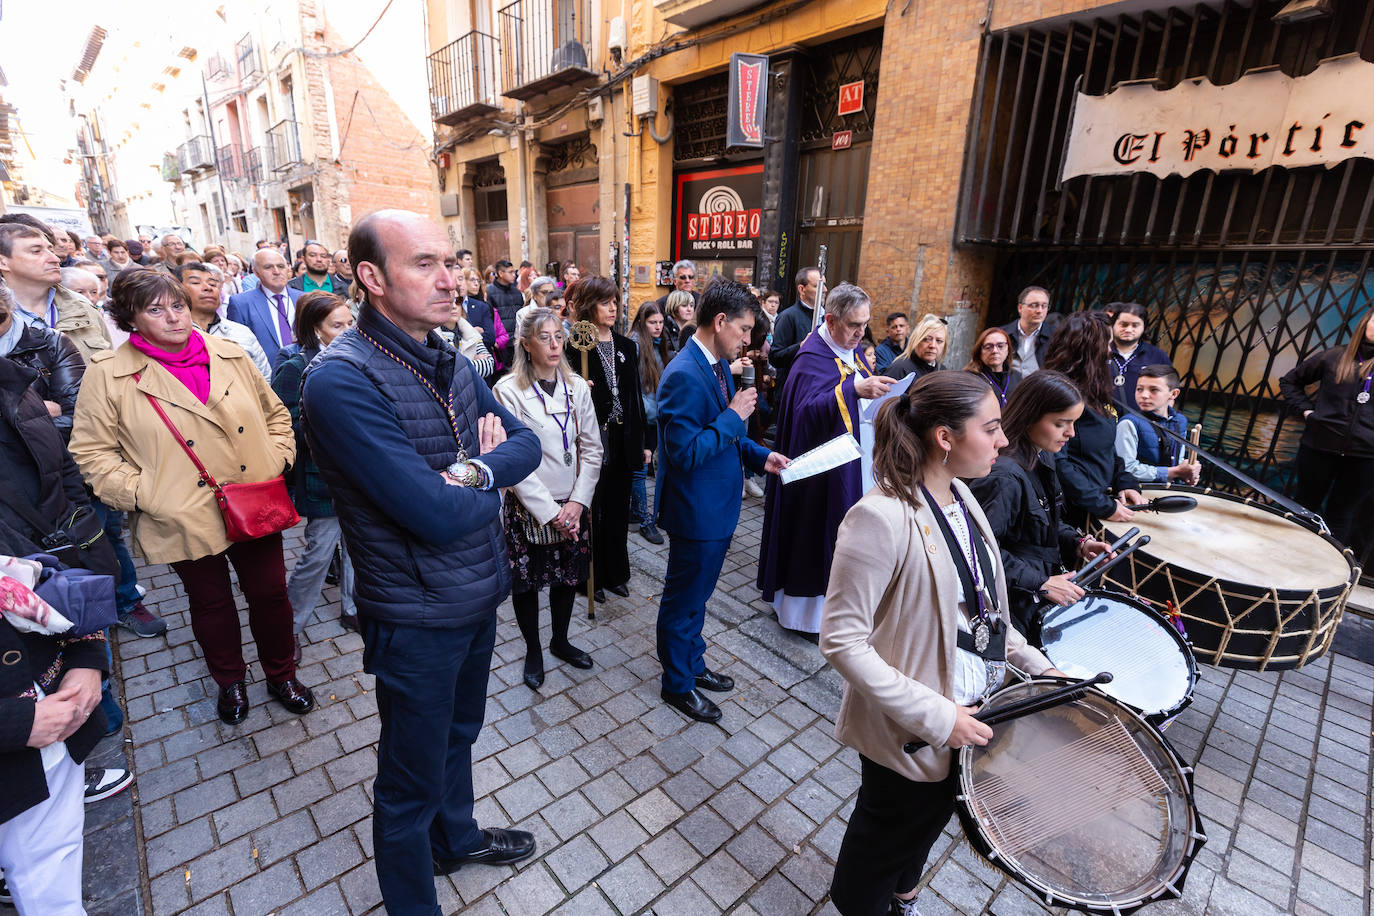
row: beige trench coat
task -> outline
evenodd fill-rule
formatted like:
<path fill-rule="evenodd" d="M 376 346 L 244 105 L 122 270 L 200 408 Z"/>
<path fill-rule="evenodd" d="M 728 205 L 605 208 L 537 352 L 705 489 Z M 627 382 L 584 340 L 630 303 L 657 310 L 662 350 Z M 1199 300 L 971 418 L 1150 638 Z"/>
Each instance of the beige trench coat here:
<path fill-rule="evenodd" d="M 86 372 L 76 406 L 70 450 L 85 479 L 100 499 L 112 508 L 130 512 L 134 547 L 149 563 L 169 563 L 219 554 L 229 546 L 220 509 L 210 488 L 200 484 L 198 471 L 144 396 L 153 395 L 218 483 L 263 482 L 281 474 L 294 458 L 295 444 L 289 413 L 241 347 L 229 340 L 203 335 L 210 358 L 210 393 L 207 404 L 201 404 L 188 388 L 154 360 L 127 343 L 116 350 L 95 353 Z"/>
<path fill-rule="evenodd" d="M 937 782 L 948 775 L 952 752 L 944 746 L 955 724 L 956 708 L 952 699 L 959 611 L 957 569 L 930 507 L 914 508 L 874 488 L 850 509 L 840 526 L 821 627 L 820 650 L 845 681 L 842 703 L 836 726 L 836 738 L 872 760 L 917 782 Z M 996 595 L 1006 633 L 1009 662 L 1034 676 L 1051 667 L 1050 662 L 1011 625 L 1008 616 L 1005 577 L 994 535 L 977 501 L 961 481 L 954 483 L 996 564 Z M 901 745 L 918 737 L 931 745 L 911 756 L 903 752 Z"/>

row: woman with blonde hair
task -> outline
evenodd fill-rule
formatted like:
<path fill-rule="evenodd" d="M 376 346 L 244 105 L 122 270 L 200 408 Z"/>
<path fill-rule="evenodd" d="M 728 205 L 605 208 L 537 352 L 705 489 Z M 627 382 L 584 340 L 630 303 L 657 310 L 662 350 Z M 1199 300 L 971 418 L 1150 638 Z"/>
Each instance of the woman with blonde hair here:
<path fill-rule="evenodd" d="M 920 318 L 908 337 L 906 346 L 901 355 L 890 364 L 885 374 L 894 379 L 901 379 L 908 375 L 915 374 L 917 378 L 944 369 L 940 362 L 945 352 L 948 330 L 947 321 L 944 317 L 929 313 Z"/>
<path fill-rule="evenodd" d="M 580 670 L 592 667 L 591 655 L 569 642 L 569 626 L 579 584 L 586 582 L 590 560 L 590 507 L 601 470 L 603 446 L 588 382 L 573 372 L 564 356 L 565 335 L 560 319 L 550 310 L 538 306 L 526 313 L 520 329 L 513 370 L 495 385 L 494 396 L 541 439 L 542 458 L 538 470 L 507 492 L 503 512 L 512 580 L 512 598 L 516 619 L 527 646 L 523 678 L 529 688 L 536 691 L 545 681 L 538 615 L 539 591 L 548 587 L 552 623 L 550 653 Z"/>

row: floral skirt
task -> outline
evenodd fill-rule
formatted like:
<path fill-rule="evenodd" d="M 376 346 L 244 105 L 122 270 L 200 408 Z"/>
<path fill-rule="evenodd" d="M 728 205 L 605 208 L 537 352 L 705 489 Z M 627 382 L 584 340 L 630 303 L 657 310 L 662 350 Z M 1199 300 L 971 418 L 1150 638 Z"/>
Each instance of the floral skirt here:
<path fill-rule="evenodd" d="M 524 514 L 513 491 L 505 494 L 503 506 L 503 519 L 512 574 L 512 592 L 518 594 L 540 589 L 553 585 L 579 586 L 585 582 L 588 575 L 591 555 L 590 544 L 590 511 L 583 509 L 577 538 L 573 540 L 562 540 L 552 545 L 531 544 L 524 535 L 522 521 Z"/>

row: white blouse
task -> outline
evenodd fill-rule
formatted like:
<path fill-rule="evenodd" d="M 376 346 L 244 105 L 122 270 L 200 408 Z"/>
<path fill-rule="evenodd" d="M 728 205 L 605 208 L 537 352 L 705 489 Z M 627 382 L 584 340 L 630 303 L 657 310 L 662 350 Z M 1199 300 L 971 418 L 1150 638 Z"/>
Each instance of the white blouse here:
<path fill-rule="evenodd" d="M 978 654 L 956 647 L 955 657 L 956 667 L 953 684 L 953 700 L 957 705 L 968 706 L 982 698 L 988 689 L 989 683 L 987 665 Z M 973 548 L 963 511 L 957 501 L 941 508 L 963 551 L 966 560 Z M 961 633 L 972 633 L 969 621 L 970 612 L 967 607 L 961 579 L 956 578 L 955 589 L 959 602 L 958 628 Z"/>

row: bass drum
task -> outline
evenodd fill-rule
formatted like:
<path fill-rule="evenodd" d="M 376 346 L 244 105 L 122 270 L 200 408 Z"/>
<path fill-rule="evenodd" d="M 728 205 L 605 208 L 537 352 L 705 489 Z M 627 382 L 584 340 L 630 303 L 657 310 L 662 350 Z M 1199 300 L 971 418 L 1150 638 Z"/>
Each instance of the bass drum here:
<path fill-rule="evenodd" d="M 1120 594 L 1090 589 L 1082 600 L 1065 607 L 1053 606 L 1044 613 L 1041 631 L 1042 649 L 1054 666 L 1072 678 L 1086 679 L 1104 670 L 1113 673 L 1113 680 L 1099 689 L 1142 713 L 1146 719 L 1161 729 L 1191 703 L 1198 678 L 1197 662 L 1186 639 L 1165 619 L 1140 602 Z"/>
<path fill-rule="evenodd" d="M 1192 770 L 1182 764 L 1160 732 L 1124 704 L 1091 687 L 1081 698 L 995 726 L 989 744 L 960 749 L 957 809 L 967 835 L 977 851 L 1026 887 L 1047 906 L 1066 906 L 1094 913 L 1125 914 L 1156 900 L 1181 897 L 1188 869 L 1206 838 L 1193 798 Z M 1040 678 L 1003 688 L 987 700 L 987 709 L 1026 699 L 1068 683 L 1060 679 Z"/>
<path fill-rule="evenodd" d="M 1171 603 L 1182 616 L 1197 658 L 1213 665 L 1259 670 L 1297 668 L 1328 651 L 1347 600 L 1361 573 L 1351 554 L 1331 537 L 1300 524 L 1296 517 L 1255 501 L 1215 491 L 1184 486 L 1141 487 L 1146 498 L 1168 492 L 1186 493 L 1197 499 L 1197 508 L 1176 514 L 1140 512 L 1129 522 L 1152 540 L 1106 574 L 1101 583 L 1164 607 Z M 1120 523 L 1094 523 L 1107 541 L 1114 540 L 1127 527 Z"/>

